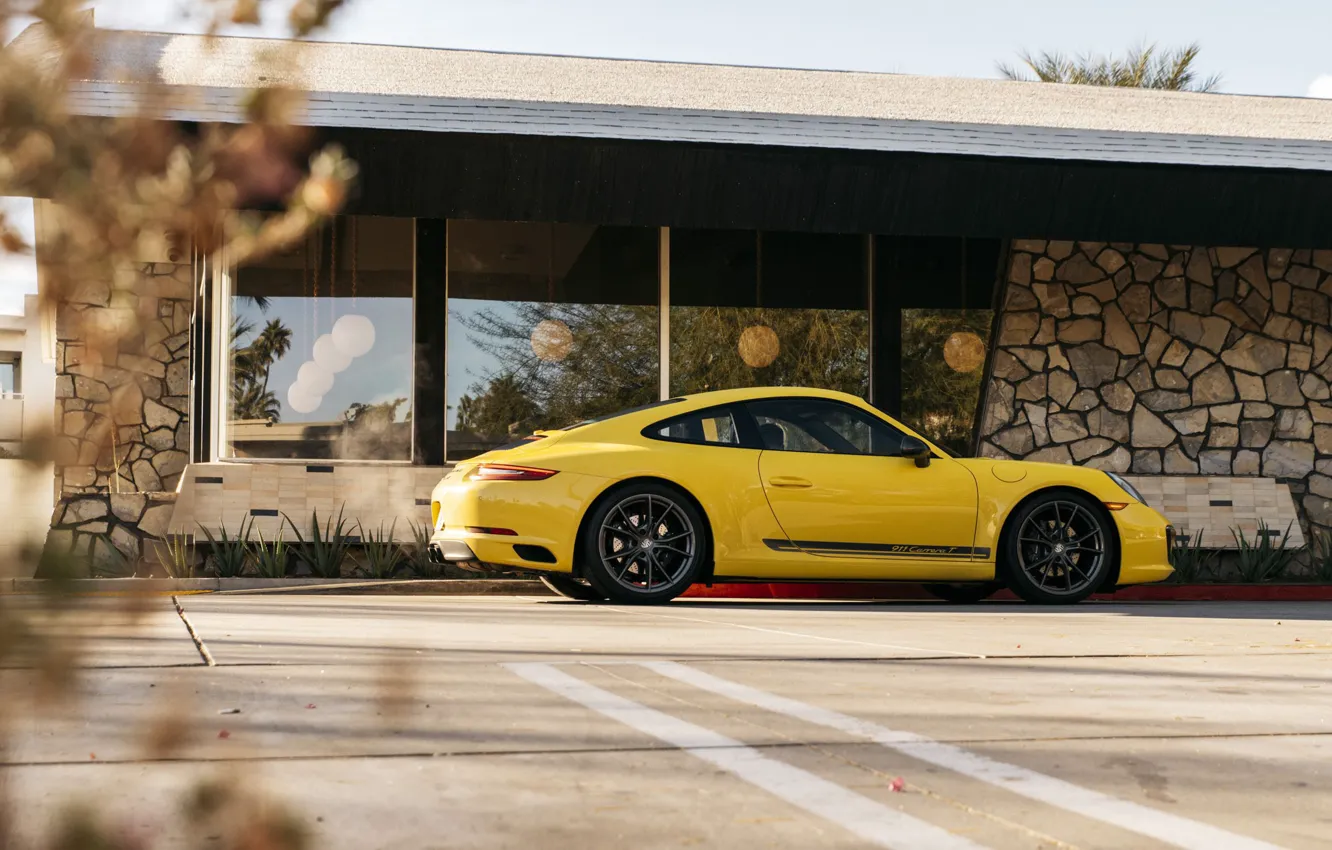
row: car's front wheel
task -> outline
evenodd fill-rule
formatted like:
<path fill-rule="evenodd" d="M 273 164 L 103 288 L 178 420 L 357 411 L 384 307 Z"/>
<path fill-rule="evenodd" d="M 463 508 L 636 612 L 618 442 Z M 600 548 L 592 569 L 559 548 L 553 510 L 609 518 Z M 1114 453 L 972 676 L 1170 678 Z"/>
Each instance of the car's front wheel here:
<path fill-rule="evenodd" d="M 1046 604 L 1072 604 L 1087 598 L 1103 585 L 1117 555 L 1118 531 L 1096 503 L 1080 493 L 1057 491 L 1039 495 L 1018 509 L 1010 524 L 1004 547 L 1005 576 L 1012 591 L 1027 602 Z"/>
<path fill-rule="evenodd" d="M 643 604 L 666 602 L 682 593 L 691 585 L 708 558 L 708 540 L 702 515 L 680 491 L 662 484 L 644 481 L 629 483 L 613 491 L 595 507 L 585 524 L 581 544 L 583 574 L 595 589 L 611 600 L 622 603 Z"/>

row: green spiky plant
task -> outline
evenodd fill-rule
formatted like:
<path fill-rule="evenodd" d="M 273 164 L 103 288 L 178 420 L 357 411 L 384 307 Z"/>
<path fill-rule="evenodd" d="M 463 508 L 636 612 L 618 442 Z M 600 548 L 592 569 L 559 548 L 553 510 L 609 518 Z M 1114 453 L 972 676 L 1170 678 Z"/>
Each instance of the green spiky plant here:
<path fill-rule="evenodd" d="M 1327 532 L 1313 532 L 1307 547 L 1312 577 L 1319 582 L 1332 582 L 1332 535 Z"/>
<path fill-rule="evenodd" d="M 185 579 L 194 577 L 194 566 L 193 555 L 194 539 L 192 535 L 184 534 L 168 535 L 168 536 L 154 543 L 160 564 L 170 578 Z"/>
<path fill-rule="evenodd" d="M 394 540 L 396 525 L 396 519 L 386 533 L 382 524 L 374 531 L 367 530 L 361 523 L 357 524 L 360 534 L 365 563 L 361 570 L 370 578 L 383 579 L 392 579 L 407 557 L 403 546 Z"/>
<path fill-rule="evenodd" d="M 1172 553 L 1172 560 L 1175 570 L 1172 579 L 1178 583 L 1189 584 L 1204 580 L 1212 571 L 1218 558 L 1218 553 L 1214 550 L 1204 550 L 1200 545 L 1205 531 L 1201 529 L 1193 536 L 1183 533 L 1176 537 Z"/>
<path fill-rule="evenodd" d="M 256 530 L 256 541 L 251 548 L 251 556 L 257 575 L 262 578 L 277 579 L 285 577 L 288 570 L 291 548 L 284 539 L 282 526 L 279 526 L 276 536 L 272 541 L 266 541 L 261 531 Z"/>
<path fill-rule="evenodd" d="M 236 578 L 243 574 L 250 558 L 250 535 L 253 525 L 253 520 L 247 516 L 241 523 L 239 530 L 234 536 L 229 533 L 225 523 L 221 523 L 216 537 L 204 524 L 199 524 L 210 545 L 209 559 L 212 563 L 215 574 L 220 578 Z"/>
<path fill-rule="evenodd" d="M 321 578 L 340 578 L 342 571 L 342 566 L 348 555 L 353 541 L 348 533 L 348 522 L 344 516 L 344 510 L 340 509 L 335 522 L 331 517 L 321 526 L 316 509 L 312 514 L 308 538 L 302 534 L 298 526 L 284 513 L 283 516 L 296 538 L 295 550 L 299 559 L 306 564 L 314 575 Z"/>
<path fill-rule="evenodd" d="M 117 547 L 108 534 L 98 534 L 94 539 L 94 545 L 100 542 L 106 549 L 109 555 L 105 560 L 97 562 L 93 569 L 93 578 L 133 578 L 136 573 L 136 565 L 131 558 Z"/>
<path fill-rule="evenodd" d="M 1284 576 L 1293 560 L 1297 550 L 1286 548 L 1293 522 L 1289 524 L 1279 544 L 1274 545 L 1272 541 L 1275 534 L 1270 531 L 1265 521 L 1260 519 L 1254 540 L 1249 540 L 1242 530 L 1231 529 L 1238 549 L 1237 567 L 1242 581 L 1246 583 L 1258 583 L 1274 581 Z"/>
<path fill-rule="evenodd" d="M 408 520 L 413 542 L 407 548 L 405 553 L 410 568 L 418 577 L 426 579 L 439 579 L 443 573 L 443 566 L 430 562 L 428 552 L 429 543 L 434 531 L 430 524 Z"/>

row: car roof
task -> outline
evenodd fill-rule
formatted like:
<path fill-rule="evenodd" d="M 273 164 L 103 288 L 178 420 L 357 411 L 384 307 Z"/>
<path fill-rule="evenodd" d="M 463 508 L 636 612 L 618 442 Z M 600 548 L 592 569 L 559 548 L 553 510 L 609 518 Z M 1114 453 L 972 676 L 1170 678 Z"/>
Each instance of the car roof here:
<path fill-rule="evenodd" d="M 687 413 L 720 405 L 771 398 L 794 397 L 826 398 L 858 405 L 863 404 L 863 400 L 856 396 L 836 391 L 803 387 L 751 387 L 713 391 L 682 396 L 575 424 L 559 430 L 583 432 L 587 429 L 615 428 L 622 427 L 637 430 L 649 424 Z"/>

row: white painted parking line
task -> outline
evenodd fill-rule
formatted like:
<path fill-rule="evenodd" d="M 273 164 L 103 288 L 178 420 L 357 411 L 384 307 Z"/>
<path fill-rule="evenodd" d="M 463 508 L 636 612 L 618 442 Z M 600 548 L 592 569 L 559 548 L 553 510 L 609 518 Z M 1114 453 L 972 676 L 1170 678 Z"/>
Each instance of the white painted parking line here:
<path fill-rule="evenodd" d="M 548 663 L 516 662 L 502 665 L 525 679 L 614 720 L 692 754 L 808 812 L 832 822 L 877 846 L 906 850 L 983 850 L 982 846 L 878 802 L 801 769 L 766 756 L 736 740 L 666 714 L 577 679 Z"/>
<path fill-rule="evenodd" d="M 773 694 L 721 678 L 679 663 L 668 662 L 640 662 L 642 666 L 679 682 L 744 703 L 867 739 L 922 761 L 928 762 L 1023 796 L 1188 850 L 1281 850 L 1279 846 L 1237 834 L 1210 825 L 1104 794 L 1025 768 L 1001 762 L 949 744 Z"/>

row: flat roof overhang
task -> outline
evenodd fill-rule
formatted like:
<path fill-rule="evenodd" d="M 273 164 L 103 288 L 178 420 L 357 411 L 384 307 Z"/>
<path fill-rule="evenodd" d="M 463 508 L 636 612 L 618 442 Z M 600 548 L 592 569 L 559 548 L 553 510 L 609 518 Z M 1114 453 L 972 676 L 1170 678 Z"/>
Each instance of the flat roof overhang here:
<path fill-rule="evenodd" d="M 350 210 L 366 214 L 563 221 L 631 225 L 1230 245 L 1332 247 L 1332 142 L 1195 136 L 873 119 L 718 113 L 703 111 L 463 100 L 389 95 L 312 93 L 301 118 L 323 141 L 340 143 L 361 166 L 362 178 Z M 172 87 L 170 104 L 156 113 L 174 121 L 228 123 L 240 115 L 240 89 Z M 141 109 L 144 90 L 128 84 L 92 81 L 75 86 L 71 106 L 83 115 L 129 115 Z"/>

